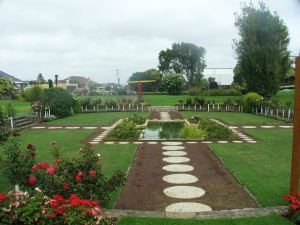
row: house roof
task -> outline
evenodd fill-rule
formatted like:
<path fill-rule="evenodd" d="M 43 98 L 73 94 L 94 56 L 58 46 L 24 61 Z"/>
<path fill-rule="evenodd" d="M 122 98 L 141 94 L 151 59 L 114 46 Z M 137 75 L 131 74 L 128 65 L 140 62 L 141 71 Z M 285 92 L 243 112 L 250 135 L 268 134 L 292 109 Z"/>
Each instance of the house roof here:
<path fill-rule="evenodd" d="M 86 84 L 91 80 L 88 78 L 86 78 L 82 76 L 71 76 L 65 79 L 64 80 L 64 81 L 69 80 L 77 81 L 78 83 L 78 87 L 81 88 L 85 88 Z"/>
<path fill-rule="evenodd" d="M 17 78 L 2 71 L 0 71 L 0 78 L 5 77 L 13 81 L 14 82 L 21 82 L 21 80 Z"/>

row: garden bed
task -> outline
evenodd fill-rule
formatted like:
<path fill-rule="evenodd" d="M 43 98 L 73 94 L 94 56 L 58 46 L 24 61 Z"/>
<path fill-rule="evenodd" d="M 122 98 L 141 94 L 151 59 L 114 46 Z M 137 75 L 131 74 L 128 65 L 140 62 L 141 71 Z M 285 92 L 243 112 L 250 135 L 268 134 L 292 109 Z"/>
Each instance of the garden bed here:
<path fill-rule="evenodd" d="M 157 145 L 141 144 L 138 148 L 126 185 L 121 192 L 120 199 L 115 208 L 124 209 L 142 210 L 153 211 L 164 211 L 166 206 L 178 202 L 178 200 L 167 197 L 162 191 L 166 188 L 171 186 L 162 180 L 163 175 L 168 174 L 161 168 L 167 164 L 162 161 L 162 154 L 161 145 Z M 213 210 L 257 207 L 257 204 L 226 168 L 211 151 L 205 144 L 186 144 L 186 149 L 190 158 L 192 159 L 191 164 L 195 169 L 190 174 L 197 176 L 200 180 L 194 185 L 203 187 L 207 192 L 204 196 L 199 199 L 193 199 L 193 202 L 199 202 L 211 206 Z M 191 201 L 181 199 L 180 201 Z"/>

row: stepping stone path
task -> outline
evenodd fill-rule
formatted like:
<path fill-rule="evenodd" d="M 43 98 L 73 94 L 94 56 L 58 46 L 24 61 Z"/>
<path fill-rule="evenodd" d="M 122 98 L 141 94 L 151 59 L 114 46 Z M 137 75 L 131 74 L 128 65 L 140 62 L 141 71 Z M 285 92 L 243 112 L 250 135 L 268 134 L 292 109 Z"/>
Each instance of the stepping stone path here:
<path fill-rule="evenodd" d="M 165 121 L 170 121 L 171 119 L 171 118 L 168 112 L 160 112 L 160 120 Z"/>
<path fill-rule="evenodd" d="M 187 173 L 194 170 L 193 166 L 184 163 L 188 163 L 191 159 L 187 157 L 181 157 L 184 155 L 188 155 L 188 151 L 184 151 L 185 147 L 182 146 L 183 142 L 162 142 L 162 156 L 172 156 L 170 157 L 164 157 L 162 160 L 168 164 L 161 168 L 169 174 L 162 177 L 162 180 L 171 185 L 173 185 L 169 187 L 164 189 L 163 192 L 165 195 L 171 198 L 178 199 L 179 203 L 172 204 L 166 207 L 165 210 L 166 213 L 196 213 L 206 211 L 212 211 L 211 207 L 200 203 L 194 202 L 180 202 L 180 199 L 184 200 L 187 199 L 197 199 L 205 195 L 205 190 L 192 184 L 198 182 L 198 178 L 195 176 Z"/>

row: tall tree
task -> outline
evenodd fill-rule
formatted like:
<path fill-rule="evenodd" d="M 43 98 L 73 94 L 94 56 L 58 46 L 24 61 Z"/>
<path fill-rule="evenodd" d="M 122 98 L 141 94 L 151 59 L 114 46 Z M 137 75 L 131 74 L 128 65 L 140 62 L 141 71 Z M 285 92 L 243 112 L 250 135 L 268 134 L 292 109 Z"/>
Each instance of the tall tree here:
<path fill-rule="evenodd" d="M 171 72 L 180 73 L 184 74 L 189 82 L 190 87 L 195 84 L 195 82 L 203 77 L 203 71 L 205 67 L 205 60 L 204 58 L 206 51 L 204 48 L 191 43 L 186 43 L 183 42 L 179 43 L 173 43 L 171 49 L 163 50 L 159 53 L 159 70 L 164 73 Z"/>
<path fill-rule="evenodd" d="M 143 91 L 149 92 L 153 91 L 157 91 L 159 90 L 161 85 L 161 81 L 162 75 L 159 70 L 155 69 L 149 69 L 143 72 L 137 72 L 133 73 L 131 77 L 130 76 L 129 81 L 148 80 L 156 80 L 156 82 L 150 83 L 144 83 L 143 86 Z M 138 84 L 132 83 L 131 82 L 130 86 L 133 90 L 137 91 L 138 89 Z"/>
<path fill-rule="evenodd" d="M 0 99 L 4 98 L 2 97 L 5 96 L 12 96 L 13 92 L 13 84 L 11 80 L 7 78 L 3 77 L 5 78 L 0 78 Z"/>
<path fill-rule="evenodd" d="M 290 53 L 287 48 L 289 43 L 289 37 L 288 30 L 286 26 L 276 13 L 271 13 L 267 7 L 260 1 L 258 9 L 252 4 L 248 5 L 244 5 L 240 14 L 236 14 L 235 26 L 237 27 L 240 38 L 238 40 L 234 40 L 234 48 L 237 58 L 237 64 L 234 70 L 234 81 L 239 84 L 246 87 L 247 92 L 248 91 L 256 92 L 267 97 L 274 95 L 279 90 L 280 82 L 285 76 L 290 66 L 290 61 L 289 59 Z"/>
<path fill-rule="evenodd" d="M 45 80 L 42 74 L 43 73 L 39 73 L 37 77 L 37 82 L 40 83 L 45 83 Z"/>

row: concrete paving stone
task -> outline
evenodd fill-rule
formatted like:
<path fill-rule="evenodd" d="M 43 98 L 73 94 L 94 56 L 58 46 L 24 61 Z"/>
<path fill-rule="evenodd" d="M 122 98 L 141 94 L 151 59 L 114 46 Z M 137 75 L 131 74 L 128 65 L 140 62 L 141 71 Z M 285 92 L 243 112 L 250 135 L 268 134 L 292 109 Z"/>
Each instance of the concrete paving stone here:
<path fill-rule="evenodd" d="M 194 170 L 194 167 L 189 165 L 179 164 L 172 164 L 170 165 L 164 166 L 162 169 L 169 172 L 189 172 Z"/>
<path fill-rule="evenodd" d="M 173 198 L 184 199 L 191 199 L 198 198 L 202 197 L 205 193 L 206 192 L 202 189 L 198 187 L 192 186 L 173 186 L 163 190 L 164 194 L 169 197 Z"/>
<path fill-rule="evenodd" d="M 183 156 L 187 155 L 187 152 L 183 151 L 166 151 L 162 152 L 163 155 L 168 156 Z"/>
<path fill-rule="evenodd" d="M 197 213 L 201 212 L 212 211 L 212 209 L 211 207 L 204 204 L 192 202 L 178 202 L 180 203 L 175 203 L 170 205 L 166 207 L 165 211 L 167 212 L 165 213 Z"/>
<path fill-rule="evenodd" d="M 167 175 L 162 178 L 165 182 L 173 184 L 189 184 L 198 182 L 198 178 L 193 175 L 188 174 L 184 174 L 180 173 L 182 174 L 173 174 Z"/>
<path fill-rule="evenodd" d="M 182 145 L 182 142 L 162 142 L 162 145 L 174 146 L 175 145 Z"/>
<path fill-rule="evenodd" d="M 173 151 L 182 150 L 186 148 L 183 146 L 163 146 L 162 149 L 164 150 Z"/>
<path fill-rule="evenodd" d="M 186 157 L 166 157 L 162 159 L 164 160 L 162 161 L 169 163 L 182 163 L 189 162 L 190 160 L 190 158 Z"/>

